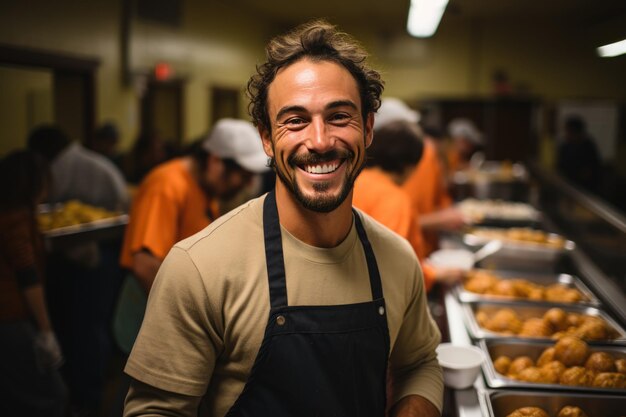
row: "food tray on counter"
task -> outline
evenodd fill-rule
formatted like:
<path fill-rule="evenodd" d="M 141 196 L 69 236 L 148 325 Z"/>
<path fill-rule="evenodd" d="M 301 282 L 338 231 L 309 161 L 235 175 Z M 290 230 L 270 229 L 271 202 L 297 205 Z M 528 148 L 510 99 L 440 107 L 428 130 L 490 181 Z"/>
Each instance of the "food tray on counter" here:
<path fill-rule="evenodd" d="M 517 409 L 524 407 L 538 407 L 542 409 L 551 417 L 557 417 L 560 410 L 566 406 L 572 406 L 579 407 L 589 417 L 620 417 L 626 414 L 626 396 L 621 396 L 585 393 L 559 392 L 548 392 L 517 390 L 485 390 L 478 393 L 478 397 L 482 416 L 489 417 L 506 417 Z"/>
<path fill-rule="evenodd" d="M 77 224 L 53 229 L 43 232 L 47 249 L 58 249 L 63 247 L 72 246 L 88 241 L 92 241 L 122 237 L 129 218 L 128 214 L 124 214 L 97 220 L 90 222 Z"/>
<path fill-rule="evenodd" d="M 609 338 L 596 339 L 584 338 L 588 344 L 611 344 L 626 345 L 626 330 L 621 326 L 604 311 L 598 307 L 575 305 L 557 305 L 549 303 L 531 303 L 519 301 L 473 301 L 462 304 L 463 318 L 470 336 L 474 339 L 498 339 L 507 337 L 538 340 L 552 340 L 551 336 L 527 336 L 516 333 L 508 334 L 490 330 L 481 326 L 476 316 L 476 312 L 484 312 L 492 319 L 496 313 L 502 309 L 511 309 L 522 322 L 531 318 L 543 318 L 546 312 L 555 308 L 559 308 L 567 315 L 574 314 L 599 318 L 604 322 Z"/>
<path fill-rule="evenodd" d="M 474 248 L 480 247 L 493 240 L 501 240 L 503 244 L 501 249 L 491 257 L 515 259 L 517 261 L 528 261 L 552 264 L 557 261 L 560 257 L 572 251 L 576 248 L 576 244 L 572 241 L 565 238 L 557 234 L 545 232 L 537 230 L 536 232 L 545 233 L 545 238 L 551 242 L 560 242 L 557 244 L 551 244 L 509 239 L 504 236 L 498 237 L 491 237 L 497 236 L 506 229 L 496 228 L 478 227 L 464 234 L 462 240 L 468 246 Z M 494 233 L 493 236 L 486 236 L 480 235 L 480 231 L 486 231 Z"/>
<path fill-rule="evenodd" d="M 505 280 L 522 279 L 534 284 L 546 287 L 555 284 L 560 284 L 568 288 L 572 288 L 578 290 L 584 298 L 574 304 L 597 306 L 601 304 L 599 300 L 594 294 L 578 277 L 568 274 L 547 274 L 500 270 L 486 270 L 476 269 L 472 271 L 485 271 L 489 273 L 497 275 L 498 279 Z M 514 298 L 501 295 L 476 293 L 468 290 L 464 287 L 465 282 L 459 282 L 452 288 L 456 295 L 461 302 L 494 301 L 522 301 L 533 303 L 545 303 L 547 300 L 535 300 L 527 298 Z M 560 305 L 570 305 L 573 303 L 549 301 L 551 304 Z"/>
<path fill-rule="evenodd" d="M 540 212 L 529 204 L 526 203 L 492 199 L 480 200 L 473 198 L 469 198 L 460 202 L 457 206 L 466 217 L 470 219 L 475 226 L 486 227 L 538 227 L 542 216 Z"/>
<path fill-rule="evenodd" d="M 494 365 L 494 360 L 501 356 L 507 356 L 511 359 L 522 356 L 528 356 L 535 362 L 544 350 L 554 345 L 554 343 L 539 341 L 516 339 L 481 339 L 476 344 L 484 351 L 487 359 L 481 364 L 486 383 L 491 388 L 513 388 L 585 392 L 618 395 L 626 395 L 626 388 L 609 388 L 589 386 L 567 385 L 555 383 L 539 383 L 523 381 L 508 377 L 497 372 Z M 610 354 L 616 359 L 626 359 L 626 346 L 604 345 L 589 345 L 590 352 L 605 352 Z"/>

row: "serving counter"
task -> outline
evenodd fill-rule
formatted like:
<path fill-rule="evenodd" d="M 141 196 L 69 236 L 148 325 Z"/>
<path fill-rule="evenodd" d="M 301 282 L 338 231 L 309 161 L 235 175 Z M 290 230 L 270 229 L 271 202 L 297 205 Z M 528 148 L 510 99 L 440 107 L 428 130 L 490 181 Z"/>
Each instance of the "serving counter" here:
<path fill-rule="evenodd" d="M 557 233 L 575 244 L 546 269 L 546 264 L 540 266 L 541 271 L 545 273 L 575 277 L 589 293 L 594 302 L 585 306 L 583 302 L 578 309 L 601 310 L 601 316 L 617 330 L 616 341 L 589 341 L 593 349 L 615 353 L 619 358 L 626 357 L 626 340 L 623 333 L 626 326 L 626 221 L 623 215 L 593 196 L 570 185 L 554 174 L 545 171 L 534 164 L 528 167 L 529 177 L 527 188 L 528 202 L 541 213 L 541 219 L 535 226 L 552 233 Z M 555 408 L 570 404 L 588 408 L 589 417 L 600 416 L 621 416 L 626 407 L 626 388 L 607 389 L 592 387 L 523 383 L 502 383 L 502 378 L 489 382 L 489 373 L 494 374 L 493 363 L 488 363 L 471 388 L 463 390 L 446 389 L 446 397 L 454 399 L 444 406 L 444 415 L 464 417 L 506 417 L 513 409 L 529 405 Z M 465 317 L 472 311 L 471 303 L 476 301 L 460 297 L 459 285 L 444 292 L 443 299 L 447 336 L 452 343 L 463 345 L 475 344 L 486 350 L 493 344 L 524 343 L 515 335 L 482 337 L 486 334 L 471 329 Z M 447 237 L 443 243 L 448 247 L 468 247 L 461 237 Z M 527 261 L 511 265 L 537 273 L 534 263 Z M 492 268 L 499 265 L 497 259 L 485 261 L 478 266 Z M 522 304 L 531 305 L 531 300 L 515 300 Z M 489 194 L 480 196 L 489 199 Z M 544 343 L 550 343 L 549 337 Z"/>

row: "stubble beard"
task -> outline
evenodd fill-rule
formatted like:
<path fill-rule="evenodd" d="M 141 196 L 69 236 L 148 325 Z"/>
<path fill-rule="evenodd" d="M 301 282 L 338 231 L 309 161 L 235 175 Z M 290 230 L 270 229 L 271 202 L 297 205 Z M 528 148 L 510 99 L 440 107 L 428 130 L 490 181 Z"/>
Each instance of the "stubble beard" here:
<path fill-rule="evenodd" d="M 356 179 L 365 165 L 364 162 L 350 172 L 346 170 L 346 174 L 340 191 L 337 195 L 333 195 L 326 193 L 332 185 L 330 181 L 317 182 L 313 184 L 314 196 L 305 195 L 297 182 L 297 178 L 290 179 L 274 162 L 274 169 L 278 177 L 282 183 L 295 197 L 298 202 L 305 208 L 312 211 L 322 213 L 328 213 L 338 208 L 345 200 L 353 188 Z M 305 159 L 307 163 L 324 162 L 337 159 L 338 153 L 336 150 L 325 154 L 313 154 Z M 288 160 L 288 164 L 293 170 L 298 169 L 297 164 L 305 162 L 293 155 Z M 344 163 L 355 159 L 353 152 L 347 151 L 342 158 Z"/>

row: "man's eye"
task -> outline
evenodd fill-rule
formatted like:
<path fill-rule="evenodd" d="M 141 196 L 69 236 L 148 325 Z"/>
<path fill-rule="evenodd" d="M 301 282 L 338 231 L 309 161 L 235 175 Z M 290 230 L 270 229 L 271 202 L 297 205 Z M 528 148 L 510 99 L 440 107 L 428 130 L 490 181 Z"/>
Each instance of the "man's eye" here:
<path fill-rule="evenodd" d="M 294 117 L 287 120 L 286 120 L 285 124 L 290 125 L 299 125 L 305 123 L 305 122 L 302 118 L 296 117 Z"/>
<path fill-rule="evenodd" d="M 332 115 L 331 115 L 329 119 L 331 121 L 337 122 L 341 122 L 346 121 L 350 119 L 350 115 L 349 115 L 345 113 L 336 113 Z"/>

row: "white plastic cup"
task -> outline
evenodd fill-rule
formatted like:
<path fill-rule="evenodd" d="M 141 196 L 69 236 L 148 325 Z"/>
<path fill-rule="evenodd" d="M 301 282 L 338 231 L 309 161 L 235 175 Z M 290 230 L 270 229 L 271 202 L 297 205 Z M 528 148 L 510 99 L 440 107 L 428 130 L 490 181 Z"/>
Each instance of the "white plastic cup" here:
<path fill-rule="evenodd" d="M 480 348 L 470 345 L 456 345 L 449 343 L 442 343 L 436 348 L 439 363 L 443 370 L 444 380 L 445 385 L 457 389 L 464 389 L 472 386 L 480 373 L 481 365 L 485 359 L 485 354 Z"/>

